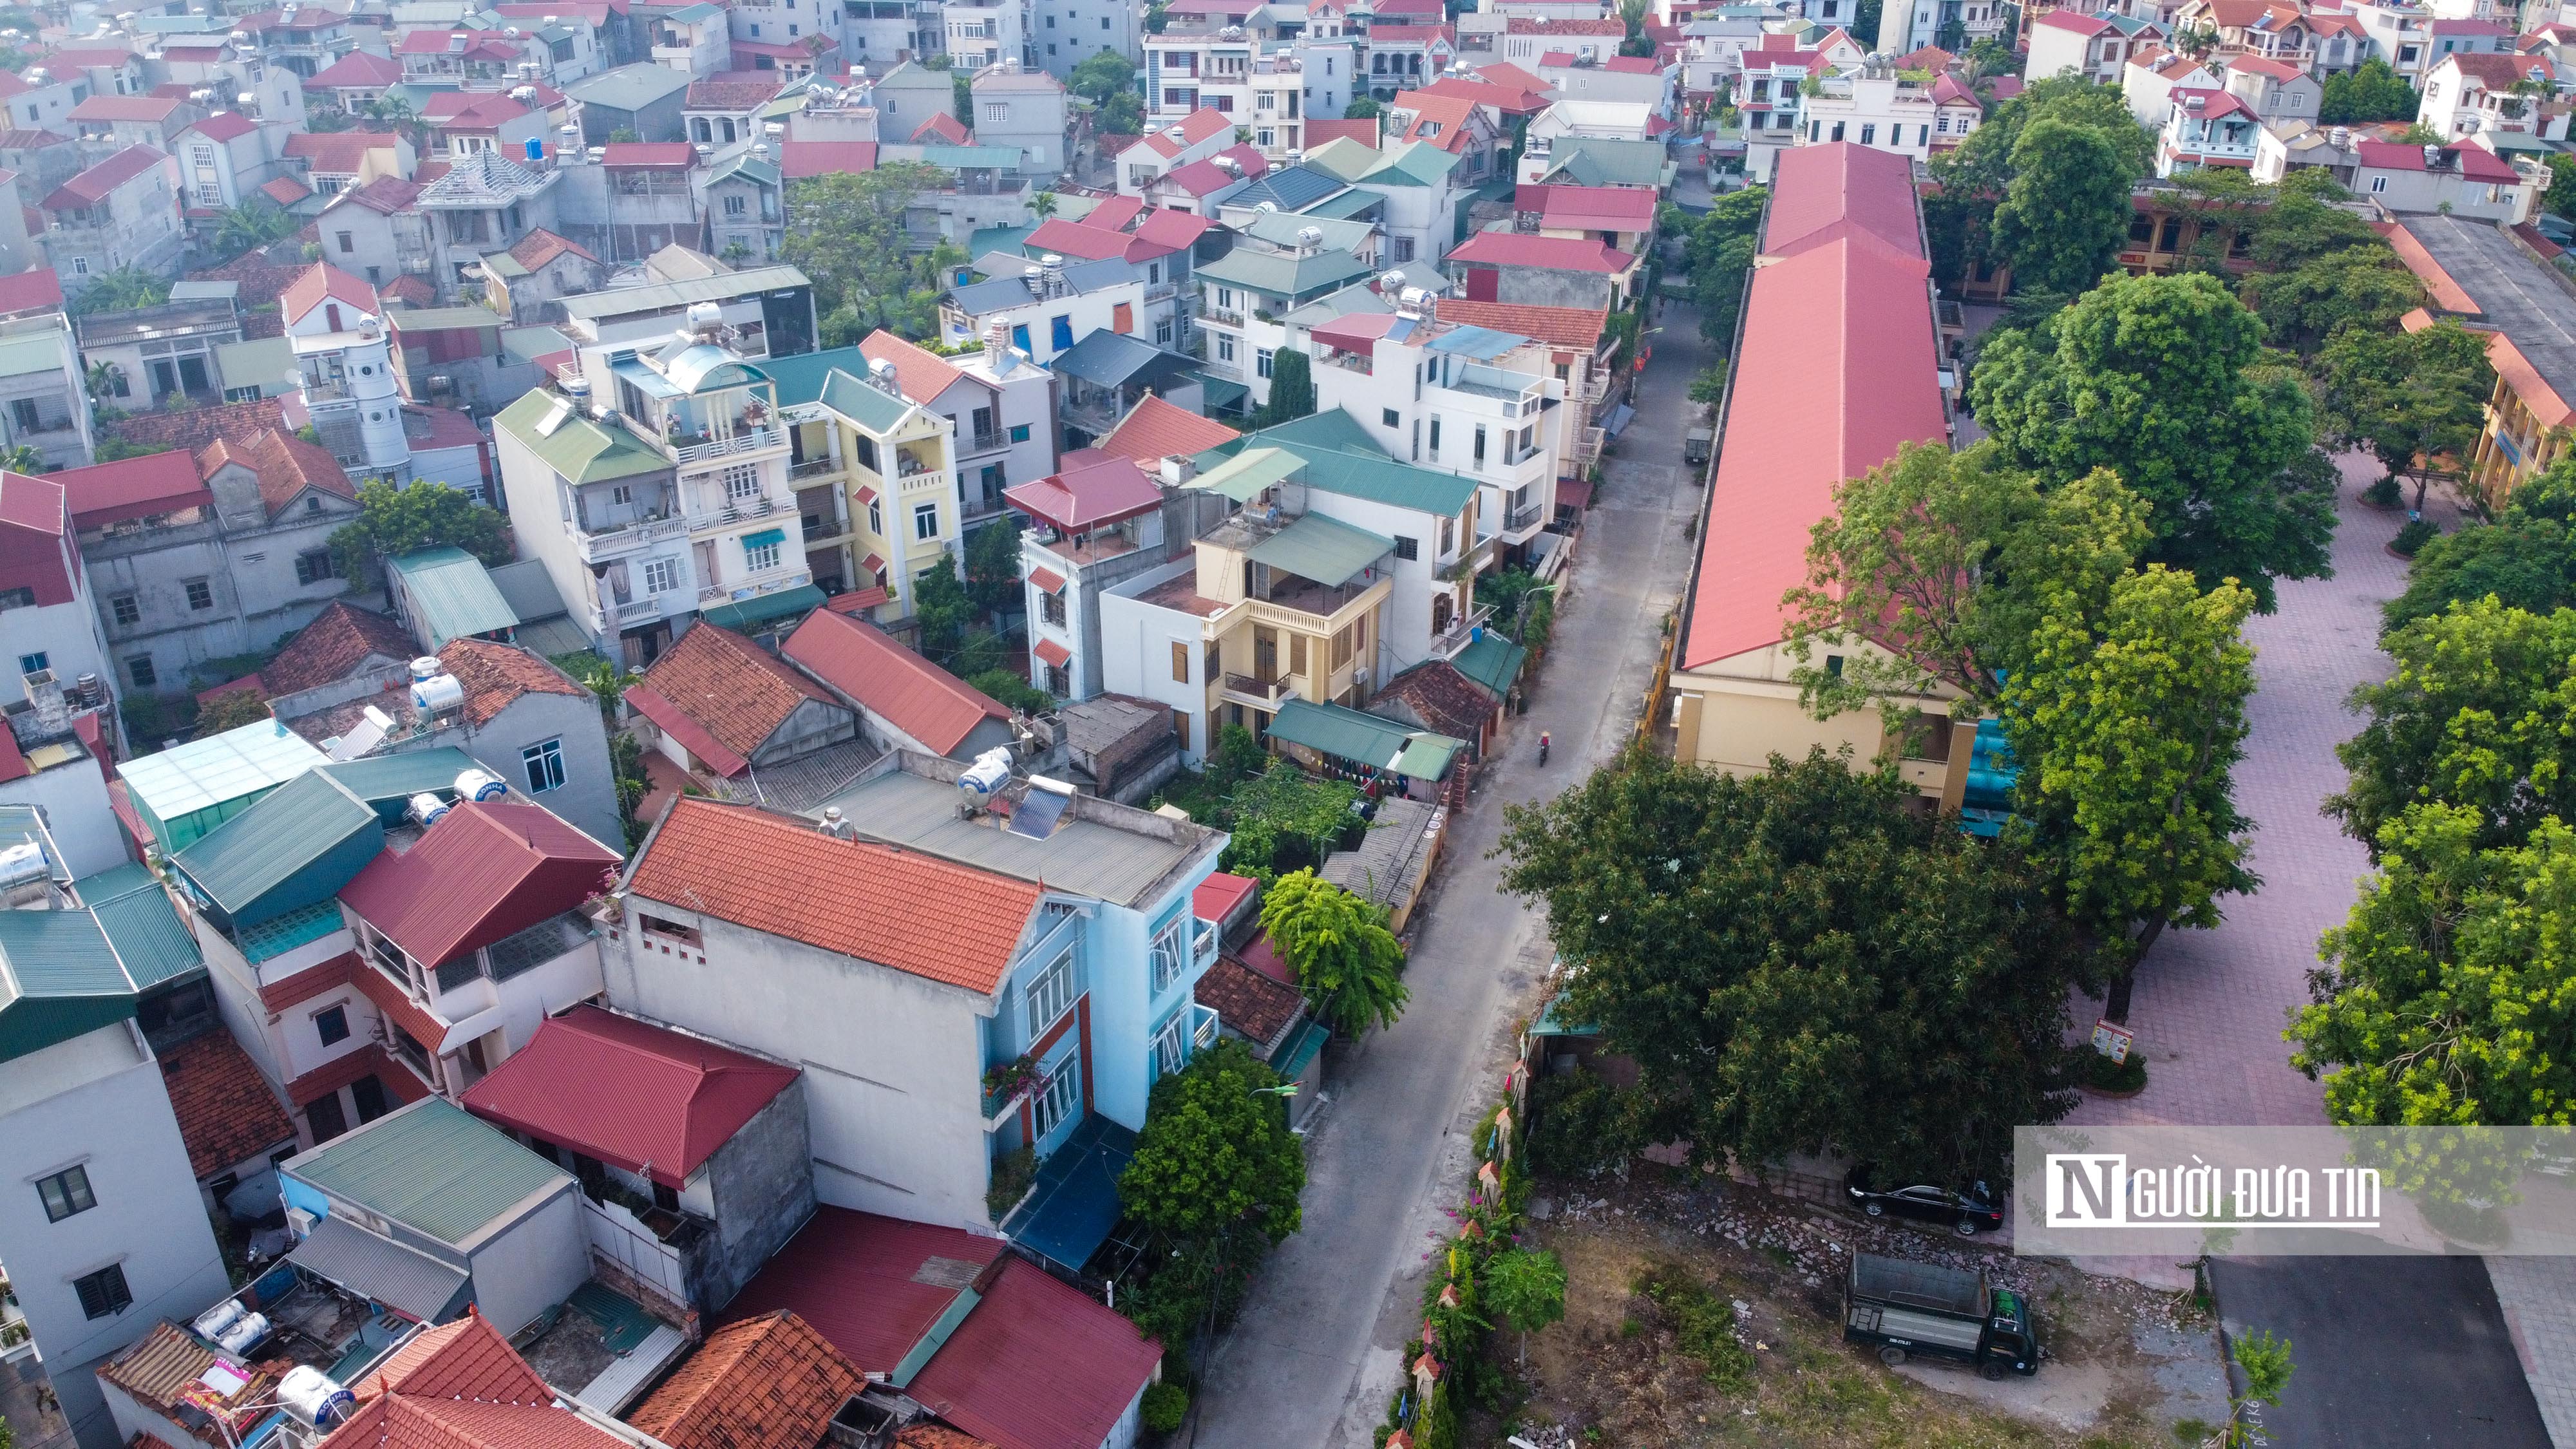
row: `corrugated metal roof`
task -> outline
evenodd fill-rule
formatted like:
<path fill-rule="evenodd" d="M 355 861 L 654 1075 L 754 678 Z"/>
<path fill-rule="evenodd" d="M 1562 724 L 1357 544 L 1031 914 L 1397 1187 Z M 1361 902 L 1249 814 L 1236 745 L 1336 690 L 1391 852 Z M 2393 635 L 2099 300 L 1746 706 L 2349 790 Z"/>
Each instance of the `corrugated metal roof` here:
<path fill-rule="evenodd" d="M 1329 586 L 1338 586 L 1394 550 L 1393 540 L 1321 514 L 1307 513 L 1247 551 L 1251 560 Z"/>
<path fill-rule="evenodd" d="M 567 613 L 559 592 L 541 560 L 523 559 L 488 571 L 493 584 L 520 619 L 523 626 L 533 621 L 553 618 Z"/>
<path fill-rule="evenodd" d="M 858 426 L 881 436 L 901 425 L 912 404 L 847 371 L 835 369 L 822 380 L 819 397 L 823 405 Z"/>
<path fill-rule="evenodd" d="M 514 627 L 519 621 L 478 559 L 461 548 L 443 547 L 419 551 L 391 560 L 391 569 L 400 576 L 416 626 L 426 631 L 433 650 L 452 640 Z"/>
<path fill-rule="evenodd" d="M 430 1096 L 288 1162 L 285 1172 L 334 1196 L 374 1211 L 448 1244 L 460 1246 L 499 1221 L 525 1199 L 573 1179 L 499 1131 L 440 1098 Z"/>
<path fill-rule="evenodd" d="M 1276 447 L 1248 448 L 1221 464 L 1196 476 L 1190 483 L 1191 487 L 1217 492 L 1238 503 L 1245 502 L 1288 477 L 1305 465 L 1301 457 Z"/>
<path fill-rule="evenodd" d="M 1348 251 L 1319 251 L 1302 257 L 1241 247 L 1221 258 L 1198 266 L 1195 278 L 1299 300 L 1371 273 L 1371 268 Z"/>
<path fill-rule="evenodd" d="M 63 354 L 58 332 L 41 332 L 0 340 L 0 377 L 13 377 L 63 371 Z"/>
<path fill-rule="evenodd" d="M 467 1282 L 466 1272 L 335 1218 L 324 1218 L 286 1260 L 358 1296 L 383 1303 L 427 1323 L 442 1318 Z"/>
<path fill-rule="evenodd" d="M 109 884 L 76 883 L 127 975 L 138 990 L 162 984 L 203 968 L 201 953 L 164 888 L 147 874 L 142 882 L 127 881 L 122 891 Z"/>
<path fill-rule="evenodd" d="M 118 764 L 117 771 L 136 804 L 163 822 L 261 793 L 326 761 L 325 754 L 279 722 L 269 719 Z M 185 848 L 196 836 L 163 843 L 171 849 Z"/>
<path fill-rule="evenodd" d="M 972 867 L 1127 906 L 1142 907 L 1147 891 L 1194 854 L 1192 845 L 1067 815 L 1045 841 L 959 819 L 955 786 L 896 769 L 866 781 L 832 801 L 863 835 L 924 851 Z"/>
<path fill-rule="evenodd" d="M 504 429 L 548 467 L 574 484 L 603 481 L 669 469 L 671 461 L 620 427 L 607 427 L 570 411 L 549 434 L 539 430 L 545 419 L 564 403 L 559 398 L 542 391 L 530 391 L 494 417 L 496 427 Z"/>
<path fill-rule="evenodd" d="M 1527 649 L 1488 629 L 1474 640 L 1450 662 L 1461 674 L 1499 697 L 1506 693 L 1527 654 Z"/>
<path fill-rule="evenodd" d="M 777 289 L 810 285 L 806 275 L 793 266 L 772 265 L 712 276 L 630 288 L 619 288 L 560 299 L 569 317 L 580 319 L 597 319 L 668 310 L 701 301 L 723 301 Z"/>
<path fill-rule="evenodd" d="M 316 769 L 286 783 L 246 811 L 226 821 L 172 858 L 172 864 L 217 908 L 235 917 L 276 887 L 363 831 L 382 832 L 377 812 L 337 781 L 330 769 Z"/>
<path fill-rule="evenodd" d="M 398 819 L 403 804 L 413 795 L 430 790 L 452 798 L 456 776 L 465 770 L 480 768 L 478 761 L 451 745 L 427 749 L 378 755 L 327 766 L 327 772 L 351 794 L 377 808 L 380 818 Z"/>
<path fill-rule="evenodd" d="M 1359 764 L 1428 779 L 1438 779 L 1465 742 L 1426 731 L 1409 731 L 1399 724 L 1338 706 L 1293 698 L 1282 705 L 1269 728 L 1271 736 Z"/>
<path fill-rule="evenodd" d="M 0 972 L 5 972 L 8 1001 L 29 998 L 130 995 L 133 988 L 100 924 L 91 912 L 83 910 L 0 910 Z"/>

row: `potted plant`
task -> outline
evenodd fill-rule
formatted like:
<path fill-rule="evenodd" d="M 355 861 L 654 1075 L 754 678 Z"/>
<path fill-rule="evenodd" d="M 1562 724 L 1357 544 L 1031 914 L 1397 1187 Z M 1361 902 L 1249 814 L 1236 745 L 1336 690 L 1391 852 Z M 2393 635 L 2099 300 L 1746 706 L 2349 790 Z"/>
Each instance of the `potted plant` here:
<path fill-rule="evenodd" d="M 1015 1098 L 1034 1087 L 1040 1075 L 1034 1058 L 1024 1053 L 1011 1061 L 995 1065 L 986 1071 L 983 1078 L 983 1086 L 987 1099 L 998 1104 Z"/>

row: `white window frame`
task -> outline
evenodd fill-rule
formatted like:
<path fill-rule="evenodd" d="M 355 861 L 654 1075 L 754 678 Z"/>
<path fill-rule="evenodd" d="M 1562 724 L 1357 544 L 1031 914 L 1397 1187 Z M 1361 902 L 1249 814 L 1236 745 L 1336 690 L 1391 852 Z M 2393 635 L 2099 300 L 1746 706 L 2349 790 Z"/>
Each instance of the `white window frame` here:
<path fill-rule="evenodd" d="M 1189 1010 L 1185 1006 L 1174 1011 L 1151 1042 L 1152 1074 L 1156 1078 L 1183 1070 L 1187 1064 Z"/>
<path fill-rule="evenodd" d="M 648 595 L 657 595 L 677 591 L 680 586 L 680 559 L 665 557 L 646 560 L 644 567 L 644 586 Z"/>
<path fill-rule="evenodd" d="M 1078 1113 L 1080 1105 L 1080 1052 L 1068 1052 L 1056 1069 L 1030 1097 L 1032 1143 L 1042 1141 L 1069 1117 Z"/>
<path fill-rule="evenodd" d="M 531 795 L 549 792 L 562 787 L 565 778 L 560 737 L 525 747 L 522 751 L 523 768 Z"/>
<path fill-rule="evenodd" d="M 1069 949 L 1025 983 L 1023 994 L 1029 1017 L 1029 1040 L 1036 1041 L 1073 1009 L 1078 996 L 1073 952 Z"/>
<path fill-rule="evenodd" d="M 913 519 L 916 541 L 931 541 L 939 536 L 938 505 L 934 502 L 926 502 L 914 506 Z"/>
<path fill-rule="evenodd" d="M 782 555 L 783 545 L 783 541 L 759 545 L 744 544 L 745 568 L 750 572 L 760 572 L 779 567 Z"/>

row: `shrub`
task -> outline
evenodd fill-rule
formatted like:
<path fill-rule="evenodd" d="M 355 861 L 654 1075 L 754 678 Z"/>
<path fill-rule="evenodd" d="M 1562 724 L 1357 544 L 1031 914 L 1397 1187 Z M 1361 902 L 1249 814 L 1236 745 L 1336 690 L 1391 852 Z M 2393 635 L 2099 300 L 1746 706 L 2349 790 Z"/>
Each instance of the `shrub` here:
<path fill-rule="evenodd" d="M 2095 1090 L 2109 1092 L 2134 1092 L 2144 1087 L 2147 1074 L 2144 1058 L 2133 1054 L 2124 1061 L 2115 1063 L 2111 1058 L 2098 1052 L 2088 1054 L 2086 1065 L 2086 1082 Z"/>
<path fill-rule="evenodd" d="M 1541 1078 L 1532 1084 L 1527 1152 L 1533 1168 L 1553 1176 L 1592 1177 L 1621 1168 L 1647 1144 L 1647 1105 L 1642 1093 L 1618 1089 L 1587 1069 Z"/>
<path fill-rule="evenodd" d="M 2382 476 L 2362 491 L 2361 500 L 2374 507 L 2386 509 L 2398 507 L 2402 500 L 2402 492 L 2398 479 L 2392 474 Z"/>
<path fill-rule="evenodd" d="M 1705 1381 L 1727 1393 L 1741 1393 L 1751 1389 L 1754 1363 L 1750 1352 L 1737 1340 L 1732 1306 L 1675 1267 L 1659 1267 L 1648 1270 L 1638 1281 L 1637 1291 L 1661 1309 L 1673 1330 L 1679 1351 L 1702 1364 Z"/>
<path fill-rule="evenodd" d="M 1036 1159 L 1032 1148 L 1023 1147 L 996 1157 L 992 1161 L 987 1197 L 988 1214 L 997 1224 L 1028 1190 L 1036 1175 Z"/>
<path fill-rule="evenodd" d="M 1170 1433 L 1180 1428 L 1186 1417 L 1189 1404 L 1189 1393 L 1174 1383 L 1158 1382 L 1148 1387 L 1143 1393 L 1141 1407 L 1142 1424 L 1147 1430 L 1157 1433 Z"/>
<path fill-rule="evenodd" d="M 2440 534 L 2439 528 L 2428 520 L 2417 518 L 2409 521 L 2400 529 L 2390 545 L 2391 549 L 2402 556 L 2413 557 L 2417 551 Z"/>

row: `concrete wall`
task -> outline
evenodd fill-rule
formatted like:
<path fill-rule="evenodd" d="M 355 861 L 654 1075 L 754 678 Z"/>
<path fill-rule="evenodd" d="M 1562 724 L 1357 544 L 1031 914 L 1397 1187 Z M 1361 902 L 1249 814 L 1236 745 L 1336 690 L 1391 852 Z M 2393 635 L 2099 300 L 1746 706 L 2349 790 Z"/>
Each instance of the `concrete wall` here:
<path fill-rule="evenodd" d="M 477 1247 L 471 1254 L 472 1291 L 478 1311 L 505 1335 L 515 1333 L 547 1308 L 562 1302 L 590 1276 L 590 1251 L 578 1184 L 566 1176 L 549 1199 Z"/>
<path fill-rule="evenodd" d="M 625 854 L 626 838 L 613 775 L 605 726 L 594 697 L 586 690 L 578 696 L 532 692 L 523 694 L 482 726 L 443 731 L 420 742 L 425 748 L 451 744 L 463 750 L 517 791 L 529 792 L 530 781 L 521 751 L 550 739 L 560 741 L 565 781 L 558 789 L 530 795 L 534 800 L 618 854 Z"/>
<path fill-rule="evenodd" d="M 761 1110 L 711 1157 L 701 1173 L 712 1200 L 707 1211 L 716 1223 L 717 1250 L 708 1256 L 709 1274 L 693 1286 L 700 1307 L 709 1312 L 722 1308 L 812 1214 L 817 1200 L 804 1078 L 799 1079 Z"/>
<path fill-rule="evenodd" d="M 0 786 L 0 802 L 37 806 L 74 876 L 83 876 L 114 867 L 131 859 L 128 837 L 110 808 L 106 779 L 93 759 L 78 759 Z"/>
<path fill-rule="evenodd" d="M 1183 757 L 1194 764 L 1204 759 L 1214 730 L 1208 712 L 1208 682 L 1203 675 L 1201 622 L 1198 617 L 1141 602 L 1127 593 L 1142 592 L 1197 568 L 1194 556 L 1154 568 L 1121 586 L 1128 592 L 1100 594 L 1097 599 L 1100 629 L 1097 657 L 1103 691 L 1144 698 L 1168 705 L 1176 712 L 1184 738 Z M 1184 645 L 1191 661 L 1189 681 L 1174 681 L 1170 664 L 1171 647 L 1176 643 Z"/>
<path fill-rule="evenodd" d="M 336 496 L 310 494 L 324 506 L 310 512 L 299 502 L 273 522 L 216 522 L 208 509 L 208 521 L 103 540 L 93 533 L 82 540 L 93 595 L 115 667 L 117 693 L 179 693 L 189 688 L 190 667 L 207 660 L 268 649 L 312 619 L 329 600 L 349 592 L 348 582 L 334 577 L 299 585 L 295 573 L 298 555 L 326 549 L 330 534 L 356 516 L 356 504 Z M 152 658 L 157 684 L 139 691 L 133 682 L 131 660 L 143 656 Z M 117 624 L 113 600 L 124 593 L 134 595 L 140 616 L 131 627 Z M 212 594 L 211 608 L 191 609 L 185 583 L 204 578 Z"/>
<path fill-rule="evenodd" d="M 857 720 L 851 712 L 834 704 L 808 699 L 799 704 L 775 732 L 752 754 L 751 763 L 755 769 L 798 757 L 818 748 L 857 737 Z"/>
<path fill-rule="evenodd" d="M 129 1019 L 0 1064 L 0 1133 L 13 1181 L 0 1195 L 0 1253 L 62 1405 L 83 1449 L 112 1449 L 123 1442 L 106 1409 L 94 1367 L 166 1317 L 189 1319 L 229 1291 L 228 1280 L 158 1066 Z M 75 1165 L 84 1169 L 97 1206 L 49 1223 L 34 1181 Z M 80 1306 L 74 1280 L 113 1264 L 121 1269 L 134 1302 L 122 1311 L 90 1320 Z"/>

